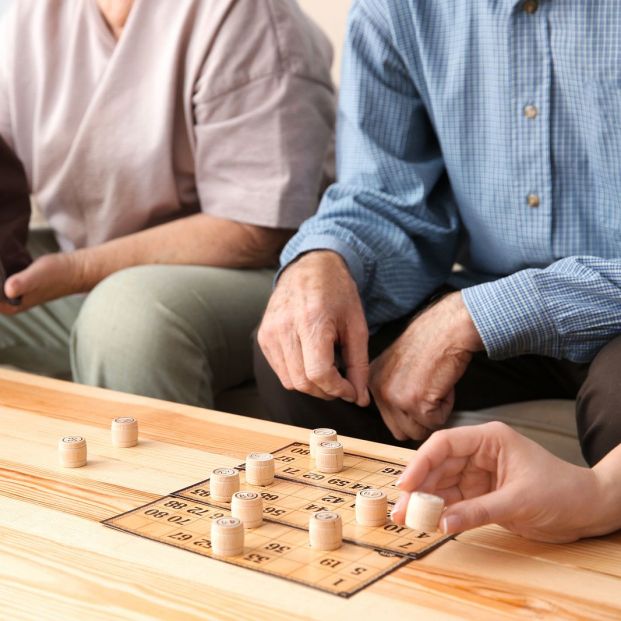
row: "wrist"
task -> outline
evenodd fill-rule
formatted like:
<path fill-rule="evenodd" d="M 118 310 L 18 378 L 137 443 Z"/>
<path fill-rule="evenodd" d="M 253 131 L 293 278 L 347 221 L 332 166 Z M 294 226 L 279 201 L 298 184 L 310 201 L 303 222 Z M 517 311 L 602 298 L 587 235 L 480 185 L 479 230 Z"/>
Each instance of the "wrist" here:
<path fill-rule="evenodd" d="M 446 302 L 451 305 L 450 311 L 455 320 L 454 335 L 455 346 L 459 349 L 472 353 L 482 351 L 484 347 L 481 337 L 467 308 L 460 291 L 447 295 Z"/>
<path fill-rule="evenodd" d="M 316 250 L 301 255 L 296 262 L 297 264 L 310 265 L 308 264 L 317 265 L 322 265 L 341 268 L 347 270 L 347 265 L 343 257 L 337 251 L 326 249 Z"/>
<path fill-rule="evenodd" d="M 621 485 L 619 481 L 619 462 L 621 458 L 621 444 L 591 469 L 593 475 L 594 499 L 589 508 L 591 519 L 586 527 L 584 536 L 597 536 L 609 533 L 621 529 Z"/>
<path fill-rule="evenodd" d="M 315 250 L 303 254 L 284 267 L 279 277 L 278 282 L 279 283 L 291 274 L 308 270 L 330 275 L 334 275 L 335 271 L 341 271 L 352 277 L 347 265 L 343 257 L 338 252 L 331 250 Z"/>
<path fill-rule="evenodd" d="M 92 256 L 92 249 L 88 248 L 83 248 L 67 254 L 70 264 L 70 268 L 72 288 L 75 293 L 83 293 L 91 291 L 103 278 L 98 272 L 97 263 Z"/>

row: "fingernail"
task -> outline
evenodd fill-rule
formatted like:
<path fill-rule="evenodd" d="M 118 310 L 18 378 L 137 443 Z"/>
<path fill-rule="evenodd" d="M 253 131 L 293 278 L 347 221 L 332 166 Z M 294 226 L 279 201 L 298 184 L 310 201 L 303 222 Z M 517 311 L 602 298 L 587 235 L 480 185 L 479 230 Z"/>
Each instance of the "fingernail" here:
<path fill-rule="evenodd" d="M 450 534 L 458 532 L 462 529 L 462 521 L 460 517 L 456 515 L 452 515 L 441 518 L 441 531 L 445 534 Z"/>
<path fill-rule="evenodd" d="M 349 403 L 354 403 L 355 401 L 356 400 L 348 397 L 342 397 L 343 400 Z"/>
<path fill-rule="evenodd" d="M 407 503 L 407 496 L 403 495 L 401 495 L 398 499 L 393 508 L 391 512 L 391 518 L 392 518 L 398 513 L 402 511 L 405 507 Z"/>
<path fill-rule="evenodd" d="M 400 487 L 402 483 L 402 477 L 400 477 L 396 480 L 395 485 L 398 487 Z"/>

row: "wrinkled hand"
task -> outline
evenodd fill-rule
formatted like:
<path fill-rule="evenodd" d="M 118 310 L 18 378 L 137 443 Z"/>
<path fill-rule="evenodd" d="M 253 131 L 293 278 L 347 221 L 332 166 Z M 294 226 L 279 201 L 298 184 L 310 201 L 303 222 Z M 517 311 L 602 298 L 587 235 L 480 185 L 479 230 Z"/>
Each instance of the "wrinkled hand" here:
<path fill-rule="evenodd" d="M 35 260 L 32 264 L 22 271 L 8 278 L 4 286 L 5 295 L 10 298 L 22 298 L 21 304 L 17 307 L 4 303 L 0 303 L 0 313 L 10 315 L 22 312 L 40 304 L 71 294 L 82 292 L 84 288 L 82 284 L 83 278 L 82 253 L 57 253 L 45 255 Z"/>
<path fill-rule="evenodd" d="M 431 430 L 437 429 L 445 423 L 452 410 L 454 401 L 454 386 L 466 370 L 474 352 L 482 349 L 482 342 L 459 292 L 447 296 L 418 316 L 398 339 L 371 364 L 370 388 L 385 423 L 395 438 L 399 440 L 426 438 Z"/>
<path fill-rule="evenodd" d="M 570 542 L 592 533 L 593 525 L 597 520 L 598 505 L 602 505 L 597 476 L 593 470 L 572 465 L 557 458 L 538 445 L 500 422 L 440 431 L 433 434 L 420 448 L 402 475 L 399 486 L 403 492 L 395 506 L 392 517 L 395 522 L 403 525 L 409 492 L 422 491 L 442 496 L 448 505 L 441 520 L 442 530 L 446 533 L 454 533 L 490 523 L 496 523 L 527 538 L 549 542 Z"/>
<path fill-rule="evenodd" d="M 304 255 L 283 272 L 268 304 L 258 335 L 259 345 L 284 387 L 289 390 L 295 390 L 327 400 L 340 398 L 363 407 L 369 405 L 370 399 L 367 388 L 368 374 L 368 329 L 357 288 L 342 258 L 332 251 L 316 251 Z M 340 374 L 336 366 L 334 347 L 339 344 L 345 366 L 345 378 Z"/>

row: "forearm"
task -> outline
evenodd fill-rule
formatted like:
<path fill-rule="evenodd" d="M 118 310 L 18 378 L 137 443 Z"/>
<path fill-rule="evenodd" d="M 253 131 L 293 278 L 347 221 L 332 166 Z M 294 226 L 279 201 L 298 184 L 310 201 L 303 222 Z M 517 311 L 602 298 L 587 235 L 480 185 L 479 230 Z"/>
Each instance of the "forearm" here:
<path fill-rule="evenodd" d="M 80 266 L 80 290 L 88 291 L 109 275 L 123 269 L 144 264 L 195 265 L 235 268 L 262 268 L 276 265 L 279 251 L 292 232 L 284 230 L 271 230 L 217 218 L 204 214 L 197 214 L 101 244 L 97 246 L 76 251 L 76 264 Z"/>
<path fill-rule="evenodd" d="M 619 445 L 599 462 L 593 469 L 598 485 L 597 504 L 590 508 L 592 519 L 585 536 L 597 536 L 613 532 L 621 529 L 621 445 Z"/>
<path fill-rule="evenodd" d="M 316 250 L 333 250 L 343 257 L 364 301 L 366 317 L 371 329 L 410 312 L 444 282 L 448 276 L 457 250 L 460 224 L 456 206 L 444 181 L 445 166 L 421 96 L 395 44 L 390 24 L 370 14 L 363 3 L 354 3 L 350 16 L 345 46 L 340 99 L 340 122 L 337 127 L 338 181 L 325 192 L 318 214 L 305 222 L 283 252 L 282 261 L 286 265 L 304 253 Z M 389 110 L 382 122 L 368 110 Z"/>

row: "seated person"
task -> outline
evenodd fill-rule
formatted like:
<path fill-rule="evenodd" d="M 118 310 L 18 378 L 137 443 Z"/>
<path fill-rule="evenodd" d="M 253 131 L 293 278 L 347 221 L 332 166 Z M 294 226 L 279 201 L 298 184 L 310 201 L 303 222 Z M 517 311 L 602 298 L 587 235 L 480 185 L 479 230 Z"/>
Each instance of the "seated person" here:
<path fill-rule="evenodd" d="M 447 423 L 453 409 L 471 410 L 524 400 L 555 398 L 577 399 L 578 434 L 587 463 L 595 465 L 620 443 L 621 361 L 621 122 L 621 95 L 616 58 L 605 51 L 616 46 L 621 35 L 621 4 L 612 0 L 594 3 L 577 18 L 574 6 L 560 2 L 457 3 L 452 0 L 358 0 L 350 13 L 341 90 L 337 147 L 337 183 L 327 190 L 318 213 L 301 227 L 282 253 L 283 267 L 259 332 L 255 366 L 262 394 L 275 420 L 309 427 L 334 426 L 341 433 L 386 442 L 419 441 Z M 456 261 L 465 269 L 451 273 Z"/>
<path fill-rule="evenodd" d="M 0 363 L 55 376 L 72 376 L 76 381 L 201 406 L 212 406 L 216 393 L 252 377 L 251 332 L 258 322 L 270 292 L 278 253 L 295 228 L 314 211 L 329 175 L 334 113 L 333 89 L 330 76 L 331 48 L 325 37 L 292 0 L 190 0 L 154 3 L 143 0 L 19 0 L 12 3 L 0 40 L 0 136 L 24 165 L 28 186 L 52 230 L 31 233 L 29 246 L 35 262 L 9 277 L 3 290 L 8 298 L 21 298 L 21 306 L 0 305 Z"/>

